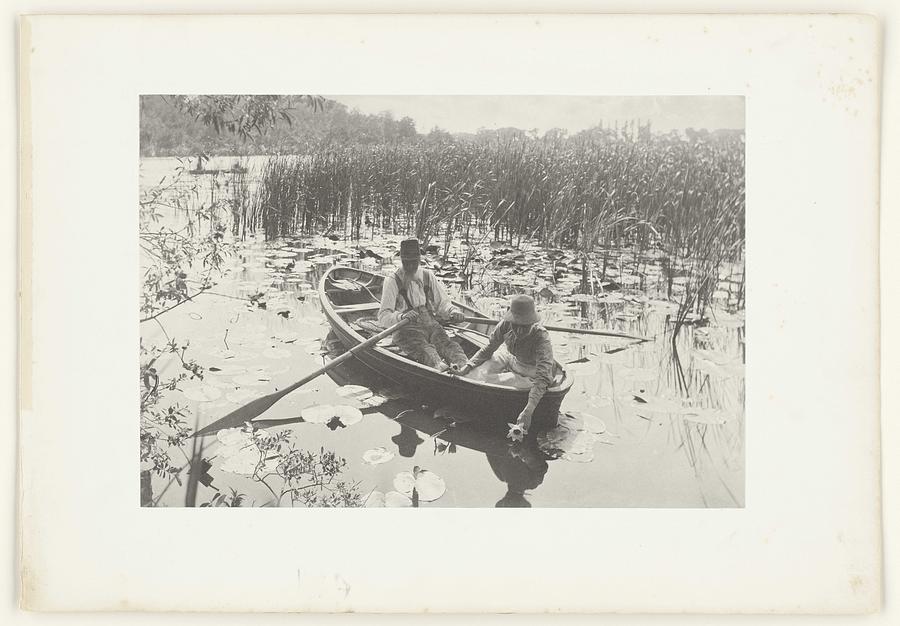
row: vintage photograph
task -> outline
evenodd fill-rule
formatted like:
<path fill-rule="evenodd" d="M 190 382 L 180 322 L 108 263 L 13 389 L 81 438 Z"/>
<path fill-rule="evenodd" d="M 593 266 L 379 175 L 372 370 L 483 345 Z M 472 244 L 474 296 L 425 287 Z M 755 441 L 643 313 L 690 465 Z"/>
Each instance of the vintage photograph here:
<path fill-rule="evenodd" d="M 739 96 L 381 96 L 308 95 L 144 95 L 140 97 L 139 282 L 140 506 L 149 507 L 550 507 L 739 508 L 745 505 L 745 100 Z"/>

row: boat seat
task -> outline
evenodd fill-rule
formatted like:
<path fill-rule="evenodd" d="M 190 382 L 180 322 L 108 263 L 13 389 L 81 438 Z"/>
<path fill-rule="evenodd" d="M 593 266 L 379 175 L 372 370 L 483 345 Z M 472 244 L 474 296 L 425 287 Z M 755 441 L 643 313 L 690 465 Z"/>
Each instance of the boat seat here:
<path fill-rule="evenodd" d="M 383 330 L 374 316 L 367 316 L 356 319 L 351 326 L 366 337 L 370 337 Z M 393 343 L 393 334 L 379 341 L 376 345 L 393 353 L 408 359 L 412 360 L 408 354 L 398 345 Z M 550 387 L 552 388 L 560 386 L 566 378 L 565 370 L 561 367 L 557 366 L 555 369 L 554 376 Z M 483 336 L 477 334 L 473 337 L 470 337 L 470 341 L 474 339 L 479 347 L 485 343 Z M 447 333 L 452 338 L 456 338 L 456 333 L 452 330 Z M 466 329 L 461 329 L 461 333 L 466 334 Z"/>
<path fill-rule="evenodd" d="M 376 302 L 344 305 L 338 305 L 333 307 L 336 313 L 358 312 L 378 310 L 380 307 L 380 303 Z"/>
<path fill-rule="evenodd" d="M 378 323 L 376 318 L 373 316 L 365 316 L 355 319 L 351 324 L 351 326 L 367 338 L 372 336 L 384 330 Z"/>

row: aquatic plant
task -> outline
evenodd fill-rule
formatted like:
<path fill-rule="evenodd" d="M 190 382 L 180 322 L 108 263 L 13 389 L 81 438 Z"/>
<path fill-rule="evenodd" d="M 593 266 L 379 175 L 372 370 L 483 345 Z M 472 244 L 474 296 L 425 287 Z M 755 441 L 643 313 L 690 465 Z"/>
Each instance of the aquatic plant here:
<path fill-rule="evenodd" d="M 220 270 L 225 259 L 233 253 L 233 245 L 225 239 L 225 226 L 222 220 L 226 203 L 221 199 L 207 204 L 199 199 L 200 187 L 197 182 L 184 180 L 185 171 L 183 162 L 176 169 L 171 177 L 164 177 L 159 183 L 143 193 L 139 205 L 139 242 L 142 258 L 142 276 L 140 300 L 140 322 L 146 322 L 191 299 L 211 286 L 212 279 Z M 191 289 L 189 282 L 197 286 Z"/>
<path fill-rule="evenodd" d="M 172 450 L 180 450 L 193 431 L 188 425 L 189 410 L 178 403 L 165 403 L 166 392 L 175 391 L 181 382 L 195 377 L 202 378 L 203 370 L 195 361 L 185 358 L 187 346 L 171 341 L 163 347 L 145 345 L 141 339 L 139 381 L 141 390 L 140 401 L 140 458 L 142 471 L 156 475 L 162 478 L 176 478 L 183 469 L 175 464 L 172 457 Z M 173 363 L 177 363 L 173 372 L 166 373 Z M 150 490 L 149 483 L 145 489 Z"/>
<path fill-rule="evenodd" d="M 466 241 L 489 232 L 492 239 L 517 246 L 533 238 L 543 245 L 576 247 L 586 254 L 601 245 L 606 249 L 636 247 L 640 252 L 665 250 L 674 273 L 679 261 L 695 255 L 713 230 L 733 260 L 743 245 L 744 137 L 725 134 L 691 142 L 674 135 L 616 133 L 608 131 L 572 137 L 553 135 L 538 139 L 524 134 L 471 139 L 447 137 L 415 144 L 329 145 L 301 155 L 271 157 L 263 172 L 249 211 L 270 239 L 295 234 L 338 233 L 345 239 L 360 239 L 365 226 L 395 233 L 414 234 L 427 245 L 431 239 L 442 235 L 446 252 L 451 233 L 460 233 Z M 721 228 L 722 209 L 733 210 L 728 217 L 731 228 Z M 634 256 L 637 270 L 643 255 Z M 608 266 L 605 258 L 600 279 Z"/>
<path fill-rule="evenodd" d="M 297 505 L 324 507 L 349 507 L 362 506 L 363 502 L 357 484 L 340 479 L 347 464 L 345 459 L 323 448 L 314 452 L 297 447 L 290 430 L 271 432 L 248 424 L 243 427 L 223 430 L 217 433 L 217 438 L 222 445 L 215 456 L 224 459 L 219 468 L 223 471 L 243 475 L 265 487 L 273 495 L 272 505 L 280 507 L 286 496 L 291 507 Z"/>

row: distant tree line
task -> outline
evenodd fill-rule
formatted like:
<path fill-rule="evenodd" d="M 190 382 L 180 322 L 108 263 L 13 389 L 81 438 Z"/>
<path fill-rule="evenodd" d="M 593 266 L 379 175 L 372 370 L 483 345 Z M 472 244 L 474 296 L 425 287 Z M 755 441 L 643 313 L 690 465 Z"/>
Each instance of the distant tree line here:
<path fill-rule="evenodd" d="M 295 96 L 255 96 L 248 99 L 242 111 L 236 96 L 202 96 L 203 109 L 191 107 L 195 102 L 184 96 L 151 95 L 140 98 L 140 156 L 189 156 L 202 153 L 209 155 L 304 154 L 323 145 L 393 143 L 420 140 L 414 121 L 407 116 L 396 120 L 390 112 L 373 115 L 359 113 L 336 101 L 319 98 L 314 105 Z M 266 128 L 252 126 L 255 121 L 265 124 Z M 236 108 L 246 116 L 234 115 Z M 230 128 L 224 126 L 229 123 L 234 125 Z"/>
<path fill-rule="evenodd" d="M 413 119 L 407 116 L 397 119 L 388 110 L 377 115 L 360 113 L 337 101 L 311 96 L 203 96 L 147 95 L 140 99 L 140 154 L 145 157 L 164 156 L 188 157 L 199 154 L 229 156 L 291 154 L 307 154 L 335 146 L 378 146 L 402 144 L 440 143 L 452 138 L 458 141 L 519 140 L 540 138 L 538 131 L 515 128 L 480 129 L 475 133 L 451 133 L 436 127 L 420 133 Z M 625 136 L 635 139 L 649 139 L 651 127 L 638 121 L 610 124 L 599 121 L 596 126 L 570 135 L 565 129 L 553 128 L 543 133 L 542 139 L 553 141 L 564 139 L 616 139 Z M 720 130 L 714 131 L 687 129 L 685 134 L 690 142 L 742 135 L 741 130 Z"/>

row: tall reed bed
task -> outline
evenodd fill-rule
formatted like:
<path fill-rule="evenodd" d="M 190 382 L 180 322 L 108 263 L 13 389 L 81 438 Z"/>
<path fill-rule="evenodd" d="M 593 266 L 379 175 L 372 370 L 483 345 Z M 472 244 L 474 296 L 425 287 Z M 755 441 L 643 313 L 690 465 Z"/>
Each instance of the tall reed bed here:
<path fill-rule="evenodd" d="M 340 232 L 351 238 L 361 237 L 366 226 L 413 234 L 426 241 L 450 231 L 492 230 L 494 239 L 516 244 L 525 239 L 536 239 L 545 245 L 584 248 L 637 245 L 644 249 L 661 248 L 676 259 L 691 255 L 697 232 L 719 219 L 729 219 L 726 229 L 719 223 L 716 234 L 727 238 L 725 245 L 743 241 L 744 148 L 742 136 L 713 136 L 693 142 L 670 135 L 641 134 L 640 138 L 609 133 L 598 136 L 535 139 L 520 135 L 488 140 L 451 138 L 410 144 L 328 146 L 306 155 L 272 157 L 263 171 L 257 193 L 248 207 L 250 228 L 264 228 L 268 238 L 305 233 Z"/>
<path fill-rule="evenodd" d="M 741 261 L 744 247 L 744 138 L 734 133 L 681 136 L 653 134 L 643 127 L 639 133 L 609 130 L 566 137 L 556 132 L 537 139 L 522 133 L 500 133 L 489 138 L 445 136 L 438 140 L 368 146 L 332 144 L 305 155 L 271 157 L 243 221 L 251 229 L 262 228 L 270 240 L 285 235 L 332 233 L 354 240 L 366 236 L 366 229 L 415 235 L 424 242 L 441 238 L 447 246 L 454 233 L 475 244 L 490 239 L 516 245 L 531 239 L 549 247 L 565 247 L 582 253 L 583 291 L 589 291 L 594 271 L 605 279 L 610 250 L 634 249 L 635 273 L 641 274 L 641 262 L 649 257 L 661 258 L 668 296 L 673 298 L 676 279 L 685 287 L 675 321 L 675 336 L 692 312 L 701 313 L 711 301 L 723 263 Z M 604 250 L 599 268 L 590 266 L 594 250 Z"/>

